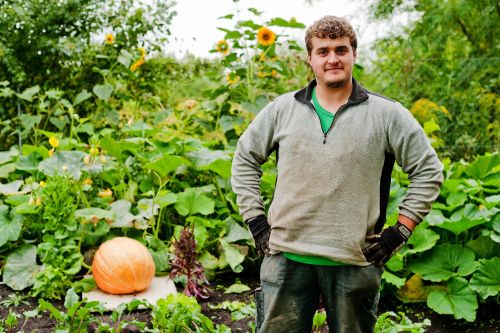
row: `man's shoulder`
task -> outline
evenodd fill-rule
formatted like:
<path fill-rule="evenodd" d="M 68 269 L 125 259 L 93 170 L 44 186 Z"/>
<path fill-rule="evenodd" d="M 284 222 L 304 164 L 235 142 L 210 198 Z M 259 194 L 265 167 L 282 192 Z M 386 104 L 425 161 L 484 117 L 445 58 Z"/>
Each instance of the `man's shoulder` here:
<path fill-rule="evenodd" d="M 384 95 L 374 92 L 365 89 L 366 92 L 371 98 L 383 101 L 390 103 L 398 104 L 398 102 Z"/>

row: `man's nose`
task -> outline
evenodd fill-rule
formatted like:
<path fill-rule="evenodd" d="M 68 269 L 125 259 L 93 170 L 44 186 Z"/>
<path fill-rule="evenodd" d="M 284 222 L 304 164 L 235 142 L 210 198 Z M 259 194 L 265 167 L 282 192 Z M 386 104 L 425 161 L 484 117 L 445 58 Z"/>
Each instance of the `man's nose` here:
<path fill-rule="evenodd" d="M 334 63 L 338 62 L 338 58 L 335 52 L 331 51 L 333 52 L 329 52 L 327 61 L 329 62 L 327 63 Z"/>

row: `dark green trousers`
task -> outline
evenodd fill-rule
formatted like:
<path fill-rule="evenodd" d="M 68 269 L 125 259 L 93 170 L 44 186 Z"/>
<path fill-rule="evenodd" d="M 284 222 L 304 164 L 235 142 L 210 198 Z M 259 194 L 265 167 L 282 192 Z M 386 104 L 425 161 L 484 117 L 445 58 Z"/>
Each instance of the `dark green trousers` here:
<path fill-rule="evenodd" d="M 257 319 L 257 332 L 264 333 L 310 333 L 314 314 L 318 306 L 320 294 L 325 307 L 330 332 L 341 333 L 372 333 L 376 322 L 376 313 L 379 297 L 379 290 L 383 268 L 376 265 L 362 266 L 319 266 L 300 263 L 286 258 L 280 254 L 264 256 L 260 274 L 262 291 L 256 293 Z"/>

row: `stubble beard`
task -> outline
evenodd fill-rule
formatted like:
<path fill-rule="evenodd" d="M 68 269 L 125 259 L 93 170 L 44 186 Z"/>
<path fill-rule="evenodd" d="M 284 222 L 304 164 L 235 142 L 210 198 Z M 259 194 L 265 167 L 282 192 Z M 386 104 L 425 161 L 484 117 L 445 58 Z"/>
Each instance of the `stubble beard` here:
<path fill-rule="evenodd" d="M 326 86 L 329 88 L 340 88 L 347 85 L 349 80 L 349 78 L 347 78 L 343 80 L 333 81 L 326 82 Z"/>

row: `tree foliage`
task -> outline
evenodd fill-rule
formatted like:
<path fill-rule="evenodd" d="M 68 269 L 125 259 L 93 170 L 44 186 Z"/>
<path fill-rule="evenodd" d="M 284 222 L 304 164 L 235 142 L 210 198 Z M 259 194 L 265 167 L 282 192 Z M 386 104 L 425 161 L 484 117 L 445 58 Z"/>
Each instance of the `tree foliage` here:
<path fill-rule="evenodd" d="M 144 1 L 120 0 L 66 0 L 56 1 L 28 0 L 24 1 L 10 0 L 0 0 L 0 69 L 0 77 L 21 89 L 38 84 L 47 87 L 74 85 L 73 83 L 84 73 L 92 69 L 86 63 L 90 53 L 95 56 L 96 46 L 105 42 L 105 34 L 113 36 L 106 42 L 128 47 L 144 45 L 158 49 L 169 33 L 168 27 L 175 12 L 171 10 L 172 2 L 165 1 L 148 4 Z M 148 39 L 144 38 L 148 33 Z M 92 57 L 91 62 L 96 60 Z"/>
<path fill-rule="evenodd" d="M 377 56 L 372 68 L 369 84 L 376 90 L 398 100 L 410 108 L 423 99 L 431 101 L 434 109 L 438 110 L 443 106 L 447 112 L 440 112 L 436 119 L 441 131 L 442 143 L 438 150 L 442 156 L 448 156 L 454 159 L 465 158 L 469 159 L 474 155 L 499 149 L 500 122 L 499 117 L 500 109 L 498 69 L 499 63 L 497 37 L 500 32 L 500 7 L 497 1 L 491 0 L 434 1 L 428 0 L 409 1 L 405 0 L 379 0 L 372 6 L 373 18 L 386 21 L 396 13 L 419 13 L 421 18 L 405 30 L 403 35 L 387 37 L 378 41 L 375 46 Z"/>

